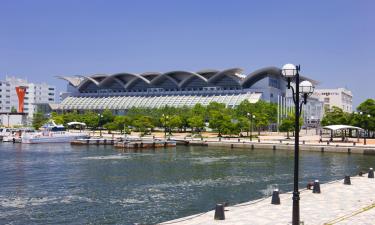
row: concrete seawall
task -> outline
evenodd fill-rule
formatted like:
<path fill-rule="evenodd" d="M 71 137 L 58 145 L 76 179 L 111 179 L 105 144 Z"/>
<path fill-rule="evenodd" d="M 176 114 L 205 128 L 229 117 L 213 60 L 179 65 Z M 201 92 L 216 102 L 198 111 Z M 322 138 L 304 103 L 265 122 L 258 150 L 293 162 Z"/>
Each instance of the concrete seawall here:
<path fill-rule="evenodd" d="M 214 141 L 181 141 L 177 144 L 184 145 L 202 146 L 215 147 L 225 147 L 235 149 L 247 149 L 251 150 L 258 149 L 275 150 L 273 151 L 282 150 L 290 150 L 290 151 L 294 150 L 294 144 L 286 143 L 269 143 L 247 142 L 234 142 L 220 141 L 222 142 Z M 300 143 L 300 151 L 326 152 L 354 154 L 375 155 L 375 146 L 368 147 L 360 146 L 342 146 L 332 143 L 330 145 L 326 145 L 306 144 Z"/>

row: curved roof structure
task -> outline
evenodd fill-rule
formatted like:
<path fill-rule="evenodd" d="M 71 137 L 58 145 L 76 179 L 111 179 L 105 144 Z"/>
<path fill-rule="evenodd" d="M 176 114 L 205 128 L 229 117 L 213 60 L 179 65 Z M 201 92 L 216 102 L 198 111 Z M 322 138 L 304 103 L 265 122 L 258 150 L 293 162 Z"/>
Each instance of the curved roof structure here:
<path fill-rule="evenodd" d="M 268 76 L 274 77 L 278 78 L 277 77 L 283 76 L 281 75 L 281 71 L 279 68 L 275 67 L 266 67 L 261 69 L 260 69 L 253 72 L 246 76 L 246 78 L 242 81 L 241 85 L 244 87 L 250 87 L 257 82 L 262 79 L 263 79 Z"/>
<path fill-rule="evenodd" d="M 82 82 L 83 78 L 77 76 L 73 77 L 63 76 L 56 76 L 56 78 L 68 81 L 72 86 L 76 86 L 76 87 Z"/>
<path fill-rule="evenodd" d="M 73 77 L 59 76 L 58 78 L 63 79 L 69 82 L 69 84 L 81 91 L 105 88 L 114 89 L 131 90 L 133 89 L 144 90 L 148 88 L 157 88 L 178 89 L 194 87 L 221 87 L 225 88 L 228 87 L 238 89 L 244 89 L 249 88 L 259 81 L 267 77 L 272 77 L 278 79 L 281 77 L 281 69 L 277 67 L 266 67 L 250 73 L 246 76 L 242 75 L 243 70 L 239 68 L 226 69 L 221 71 L 209 69 L 203 70 L 197 72 L 183 71 L 172 71 L 164 73 L 152 72 L 148 72 L 140 74 L 128 73 L 118 73 L 111 75 L 98 74 L 90 76 L 77 76 Z M 301 80 L 308 80 L 316 84 L 317 82 L 301 76 Z"/>
<path fill-rule="evenodd" d="M 338 130 L 347 129 L 359 130 L 363 130 L 362 128 L 348 125 L 330 125 L 328 126 L 324 126 L 323 129 L 326 129 L 334 131 Z"/>

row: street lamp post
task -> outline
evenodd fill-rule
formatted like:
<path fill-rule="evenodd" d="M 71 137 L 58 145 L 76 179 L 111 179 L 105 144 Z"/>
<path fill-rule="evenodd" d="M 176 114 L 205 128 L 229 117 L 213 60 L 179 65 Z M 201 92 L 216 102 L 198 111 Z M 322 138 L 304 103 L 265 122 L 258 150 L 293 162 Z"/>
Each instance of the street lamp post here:
<path fill-rule="evenodd" d="M 252 141 L 253 126 L 253 119 L 255 119 L 255 115 L 251 114 L 252 113 L 247 113 L 248 118 L 249 116 L 250 122 L 249 128 L 250 132 L 250 141 Z"/>
<path fill-rule="evenodd" d="M 300 225 L 300 216 L 299 199 L 300 201 L 298 184 L 299 176 L 299 128 L 300 124 L 299 122 L 302 106 L 302 104 L 306 104 L 308 96 L 312 95 L 314 88 L 310 81 L 304 81 L 300 83 L 300 77 L 299 73 L 300 69 L 300 66 L 296 66 L 292 64 L 285 64 L 282 69 L 282 75 L 286 78 L 288 83 L 287 88 L 292 90 L 292 95 L 295 106 L 295 138 L 294 161 L 294 177 L 293 200 L 292 223 L 294 225 Z M 294 80 L 295 85 L 295 90 L 291 83 Z M 300 95 L 302 95 L 303 100 L 304 101 L 300 102 Z"/>
<path fill-rule="evenodd" d="M 100 133 L 100 137 L 102 137 L 102 131 L 100 125 L 101 127 L 101 118 L 103 118 L 103 115 L 99 113 L 98 114 L 98 126 Z"/>
<path fill-rule="evenodd" d="M 169 116 L 164 114 L 162 114 L 162 116 L 164 120 L 163 124 L 164 128 L 164 139 L 166 139 L 167 135 L 167 121 L 169 118 Z"/>

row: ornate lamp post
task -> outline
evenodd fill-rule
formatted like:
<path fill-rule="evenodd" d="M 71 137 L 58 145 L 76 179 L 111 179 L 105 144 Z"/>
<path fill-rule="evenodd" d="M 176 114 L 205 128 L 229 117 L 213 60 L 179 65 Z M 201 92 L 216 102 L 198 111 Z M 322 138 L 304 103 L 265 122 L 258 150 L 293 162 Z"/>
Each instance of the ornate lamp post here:
<path fill-rule="evenodd" d="M 300 75 L 299 77 L 300 65 L 296 66 L 292 64 L 287 64 L 282 67 L 282 74 L 286 79 L 288 83 L 287 88 L 292 90 L 292 95 L 295 106 L 295 138 L 294 161 L 294 177 L 293 200 L 293 204 L 292 225 L 300 225 L 300 218 L 299 199 L 300 201 L 298 184 L 299 176 L 299 129 L 300 125 L 299 121 L 302 107 L 302 104 L 307 104 L 307 98 L 313 93 L 314 89 L 312 83 L 308 81 L 304 81 L 300 83 Z M 291 82 L 294 82 L 296 84 L 295 87 L 291 86 Z M 302 101 L 300 101 L 300 97 L 302 97 Z"/>
<path fill-rule="evenodd" d="M 164 121 L 163 120 L 164 132 L 164 137 L 166 140 L 167 132 L 167 121 L 169 118 L 169 116 L 164 114 L 162 114 L 163 119 Z"/>
<path fill-rule="evenodd" d="M 99 117 L 98 122 L 98 126 L 100 133 L 100 137 L 102 137 L 102 130 L 100 126 L 101 126 L 101 118 L 103 118 L 103 115 L 100 113 L 98 113 L 98 119 Z"/>
<path fill-rule="evenodd" d="M 255 115 L 252 114 L 248 112 L 247 115 L 250 121 L 250 125 L 248 125 L 252 127 L 249 127 L 250 133 L 250 141 L 252 141 L 252 137 L 253 127 L 253 119 L 255 119 Z"/>

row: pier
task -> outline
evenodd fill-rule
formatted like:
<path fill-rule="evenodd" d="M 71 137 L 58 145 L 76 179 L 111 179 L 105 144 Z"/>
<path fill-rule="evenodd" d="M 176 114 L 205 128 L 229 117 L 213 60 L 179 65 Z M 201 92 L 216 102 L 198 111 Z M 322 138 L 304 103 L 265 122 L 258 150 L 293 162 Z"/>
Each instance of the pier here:
<path fill-rule="evenodd" d="M 156 139 L 150 140 L 145 139 L 145 140 L 141 139 L 129 140 L 118 139 L 98 138 L 90 138 L 86 139 L 78 139 L 71 142 L 71 145 L 112 145 L 117 148 L 126 149 L 152 148 L 176 147 L 176 143 L 175 141 L 167 140 L 160 140 Z"/>
<path fill-rule="evenodd" d="M 351 185 L 344 184 L 344 179 L 331 182 L 324 184 L 320 184 L 321 193 L 315 193 L 311 190 L 305 189 L 300 189 L 301 195 L 300 205 L 301 215 L 301 224 L 310 225 L 329 225 L 374 224 L 375 218 L 375 197 L 374 193 L 375 185 L 375 179 L 369 178 L 366 173 L 362 176 L 350 177 Z M 250 224 L 259 225 L 284 225 L 291 224 L 292 214 L 292 192 L 279 194 L 280 204 L 271 204 L 272 197 L 268 197 L 236 205 L 225 207 L 224 214 L 225 218 L 222 220 L 214 220 L 215 211 L 204 212 L 200 214 L 190 216 L 183 218 L 161 223 L 161 225 L 173 224 L 184 225 L 208 225 L 213 224 L 246 225 Z"/>

